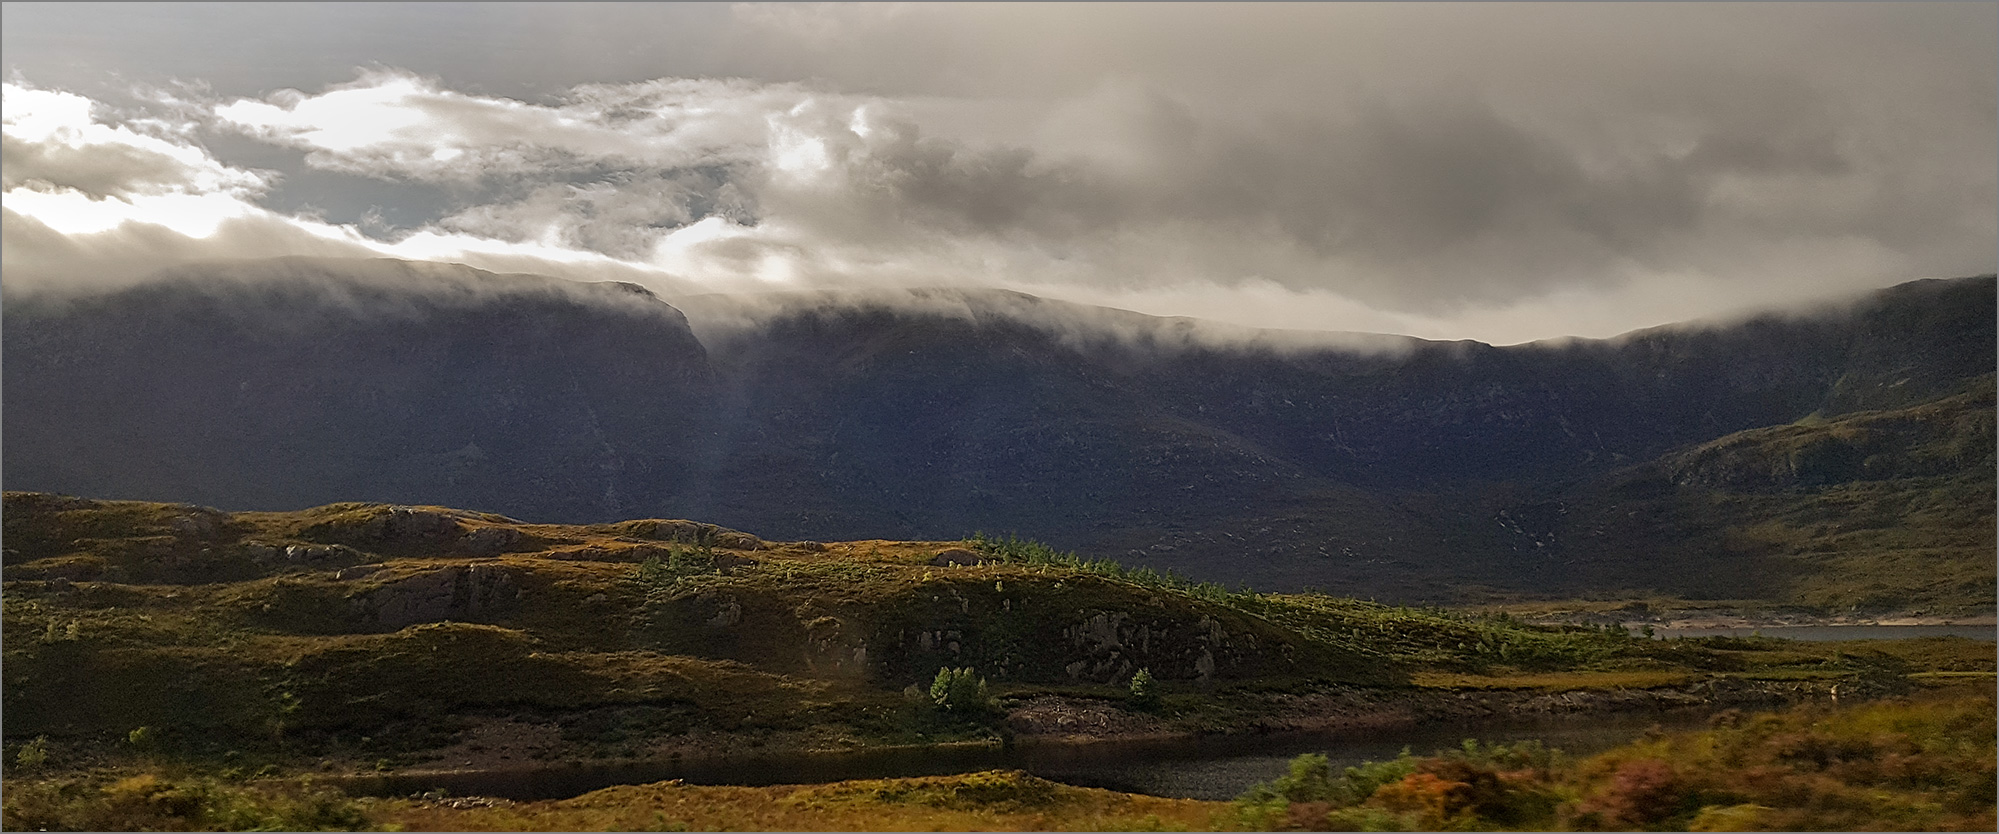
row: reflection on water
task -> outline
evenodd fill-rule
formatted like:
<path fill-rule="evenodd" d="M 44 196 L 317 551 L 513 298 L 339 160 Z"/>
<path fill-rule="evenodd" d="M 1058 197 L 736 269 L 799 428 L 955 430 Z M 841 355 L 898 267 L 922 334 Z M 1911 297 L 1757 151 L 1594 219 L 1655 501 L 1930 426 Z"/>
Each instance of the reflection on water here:
<path fill-rule="evenodd" d="M 770 785 L 820 783 L 844 780 L 954 774 L 994 768 L 1018 769 L 1068 784 L 1171 797 L 1225 800 L 1285 772 L 1290 759 L 1302 753 L 1324 753 L 1338 768 L 1393 758 L 1406 746 L 1419 755 L 1459 746 L 1465 737 L 1497 742 L 1536 739 L 1575 754 L 1587 754 L 1629 741 L 1657 723 L 1669 729 L 1699 725 L 1706 711 L 1683 711 L 1669 714 L 1568 716 L 1506 725 L 1435 723 L 1416 728 L 1369 732 L 1366 736 L 1293 734 L 1276 736 L 1206 738 L 998 748 L 931 749 L 693 761 L 661 761 L 601 766 L 546 767 L 535 770 L 373 777 L 333 780 L 350 792 L 399 796 L 439 788 L 453 795 L 488 795 L 520 800 L 564 798 L 615 785 L 681 779 L 694 784 Z"/>
<path fill-rule="evenodd" d="M 1284 774 L 1292 757 L 1305 753 L 1326 754 L 1335 772 L 1365 762 L 1393 759 L 1405 748 L 1418 755 L 1459 747 L 1466 737 L 1488 742 L 1539 741 L 1574 755 L 1591 754 L 1633 740 L 1655 725 L 1669 730 L 1703 726 L 1709 711 L 1687 711 L 1668 714 L 1570 716 L 1507 724 L 1437 724 L 1364 738 L 1333 738 L 1304 735 L 1255 739 L 1230 739 L 1223 743 L 1183 742 L 1183 749 L 1167 755 L 1122 757 L 1067 763 L 1052 758 L 1026 763 L 1023 768 L 1042 777 L 1066 783 L 1162 796 L 1211 800 L 1231 800 L 1251 786 Z"/>
<path fill-rule="evenodd" d="M 1406 746 L 1419 755 L 1458 746 L 1467 737 L 1498 743 L 1535 739 L 1574 755 L 1586 755 L 1630 741 L 1655 724 L 1674 730 L 1699 725 L 1708 712 L 1699 710 L 1663 714 L 1563 716 L 1510 724 L 1434 723 L 1412 728 L 1335 736 L 1305 734 L 998 748 L 927 749 L 833 754 L 793 754 L 723 760 L 667 761 L 414 776 L 359 777 L 333 781 L 356 793 L 405 794 L 440 788 L 454 795 L 487 795 L 522 800 L 564 798 L 615 785 L 681 779 L 694 784 L 772 785 L 821 783 L 843 780 L 953 774 L 995 768 L 1019 769 L 1063 783 L 1171 797 L 1225 800 L 1284 773 L 1291 758 L 1303 753 L 1325 753 L 1336 769 L 1393 758 Z M 1728 629 L 1658 629 L 1659 636 L 1762 636 L 1807 640 L 1844 640 L 1955 636 L 1994 641 L 1994 626 L 1799 626 Z"/>
<path fill-rule="evenodd" d="M 1698 637 L 1721 636 L 1740 637 L 1761 636 L 1807 641 L 1832 641 L 1955 636 L 1988 641 L 1999 639 L 1999 628 L 1992 625 L 1833 625 L 1829 626 L 1774 626 L 1723 628 L 1656 628 L 1655 633 L 1661 637 Z"/>

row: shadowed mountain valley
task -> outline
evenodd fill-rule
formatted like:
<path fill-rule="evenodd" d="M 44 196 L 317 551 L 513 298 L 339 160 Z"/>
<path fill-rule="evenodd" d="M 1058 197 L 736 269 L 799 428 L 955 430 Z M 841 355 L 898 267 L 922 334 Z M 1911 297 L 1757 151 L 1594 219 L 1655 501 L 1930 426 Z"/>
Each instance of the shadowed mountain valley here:
<path fill-rule="evenodd" d="M 1275 339 L 1272 333 L 1196 339 L 1203 326 L 998 292 L 913 290 L 902 303 L 876 296 L 765 304 L 728 326 L 694 328 L 674 305 L 625 285 L 581 285 L 533 276 L 496 276 L 460 267 L 299 259 L 193 271 L 115 294 L 9 298 L 5 306 L 7 488 L 271 510 L 350 500 L 456 505 L 542 522 L 604 522 L 639 516 L 692 517 L 774 539 L 952 539 L 982 529 L 1201 579 L 1406 601 L 1472 602 L 1542 596 L 1622 595 L 1755 600 L 1846 612 L 1989 612 L 1993 582 L 1994 283 L 1991 277 L 1907 284 L 1819 312 L 1673 327 L 1613 339 L 1497 347 L 1471 342 Z M 742 301 L 700 297 L 678 300 L 697 323 L 725 318 Z"/>

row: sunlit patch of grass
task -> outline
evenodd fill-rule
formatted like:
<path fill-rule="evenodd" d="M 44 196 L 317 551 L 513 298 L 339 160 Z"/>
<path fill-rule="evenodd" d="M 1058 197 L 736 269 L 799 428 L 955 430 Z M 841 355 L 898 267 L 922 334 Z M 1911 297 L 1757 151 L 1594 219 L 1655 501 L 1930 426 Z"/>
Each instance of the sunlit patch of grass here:
<path fill-rule="evenodd" d="M 1162 689 L 1161 708 L 1143 716 L 1159 732 L 1228 732 L 1254 724 L 1256 696 L 1312 694 L 1336 686 L 1559 690 L 1661 687 L 1723 672 L 1780 681 L 1993 669 L 1990 644 L 1916 641 L 1891 648 L 1754 639 L 1647 640 L 1610 625 L 1532 624 L 1513 616 L 1391 606 L 1319 594 L 1248 594 L 1079 558 L 1030 542 L 985 540 L 981 564 L 934 564 L 939 553 L 967 542 L 763 543 L 732 538 L 720 528 L 656 520 L 604 526 L 527 525 L 491 515 L 422 507 L 431 519 L 381 505 L 338 505 L 293 513 L 224 514 L 177 506 L 8 494 L 7 524 L 53 542 L 78 530 L 94 533 L 77 553 L 89 557 L 107 541 L 144 550 L 159 535 L 197 547 L 253 547 L 263 574 L 210 581 L 9 580 L 4 597 L 5 707 L 11 745 L 45 735 L 61 744 L 114 750 L 139 725 L 157 730 L 160 749 L 193 756 L 235 751 L 318 764 L 316 751 L 349 750 L 352 761 L 405 766 L 469 728 L 502 719 L 560 727 L 566 755 L 628 757 L 720 736 L 814 749 L 1001 740 L 1007 733 L 1004 710 L 1041 694 L 1094 702 L 1090 709 L 1130 714 L 1129 676 L 1146 667 Z M 419 541 L 442 520 L 466 530 L 508 528 L 522 535 L 488 556 L 391 542 L 390 553 L 354 550 L 325 565 L 287 551 L 321 538 L 370 544 L 412 518 Z M 1000 702 L 1001 712 L 951 717 L 902 694 L 947 668 L 974 668 Z"/>
<path fill-rule="evenodd" d="M 1994 681 L 1999 675 L 1991 671 L 1934 671 L 1913 673 L 1908 676 L 1911 680 L 1919 682 L 1961 682 Z"/>
<path fill-rule="evenodd" d="M 154 830 L 266 831 L 350 830 L 375 827 L 361 804 L 335 791 L 287 784 L 244 785 L 210 777 L 147 770 L 137 774 L 29 781 L 10 779 L 4 805 L 0 805 L 0 825 L 9 830 L 139 831 Z"/>
<path fill-rule="evenodd" d="M 1210 830 L 1225 817 L 1226 803 L 1158 798 L 1061 785 L 1014 771 L 991 771 L 950 776 L 854 781 L 815 786 L 743 787 L 685 785 L 673 782 L 609 788 L 569 800 L 515 804 L 507 806 L 454 808 L 407 800 L 382 800 L 370 805 L 379 820 L 414 830 Z"/>

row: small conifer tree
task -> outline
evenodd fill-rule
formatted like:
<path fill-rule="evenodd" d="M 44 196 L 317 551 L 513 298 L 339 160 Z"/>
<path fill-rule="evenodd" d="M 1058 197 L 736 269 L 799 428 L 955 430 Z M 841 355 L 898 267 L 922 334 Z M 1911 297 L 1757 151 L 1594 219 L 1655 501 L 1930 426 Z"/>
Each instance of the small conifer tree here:
<path fill-rule="evenodd" d="M 954 669 L 947 667 L 941 669 L 932 683 L 929 692 L 932 702 L 942 710 L 958 713 L 975 713 L 989 710 L 992 705 L 987 683 L 983 678 L 977 677 L 975 670 L 969 667 Z"/>
<path fill-rule="evenodd" d="M 1142 668 L 1132 678 L 1129 685 L 1129 699 L 1134 708 L 1148 711 L 1157 709 L 1161 702 L 1161 695 L 1157 681 L 1148 669 Z"/>

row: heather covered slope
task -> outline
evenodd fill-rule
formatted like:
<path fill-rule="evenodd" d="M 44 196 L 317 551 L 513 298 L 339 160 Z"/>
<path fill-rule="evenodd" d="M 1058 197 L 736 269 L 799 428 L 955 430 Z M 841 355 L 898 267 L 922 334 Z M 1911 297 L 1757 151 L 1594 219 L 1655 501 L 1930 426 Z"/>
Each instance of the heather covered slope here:
<path fill-rule="evenodd" d="M 1642 587 L 1696 595 L 1715 582 L 1736 582 L 1744 597 L 1778 599 L 1826 611 L 1911 612 L 1948 616 L 1991 612 L 1995 579 L 1993 390 L 1989 374 L 1961 394 L 1903 408 L 1854 412 L 1828 419 L 1815 415 L 1798 423 L 1736 433 L 1568 488 L 1552 503 L 1556 512 L 1525 522 L 1520 539 L 1577 574 L 1569 587 Z M 1659 563 L 1708 575 L 1674 585 L 1659 583 Z"/>
<path fill-rule="evenodd" d="M 665 301 L 616 288 L 413 264 L 292 260 L 76 300 L 10 299 L 5 307 L 7 487 L 264 510 L 350 500 L 463 505 L 542 522 L 599 522 L 638 516 L 694 517 L 776 538 L 943 540 L 978 530 L 1011 532 L 1139 566 L 1267 589 L 1325 588 L 1384 599 L 1450 601 L 1519 594 L 1673 594 L 1902 611 L 1990 609 L 1972 587 L 1991 556 L 1991 432 L 1994 341 L 1993 278 L 1913 282 L 1838 308 L 1724 324 L 1662 328 L 1614 339 L 1506 347 L 1375 337 L 1313 341 L 1298 334 L 1228 331 L 1004 293 L 952 291 L 767 303 L 734 326 L 716 326 L 717 299 L 682 298 L 698 328 Z M 1666 471 L 1770 467 L 1778 426 L 1872 419 L 1861 447 L 1816 440 L 1786 481 L 1674 480 Z M 1882 540 L 1827 534 L 1765 546 L 1772 519 L 1841 514 L 1863 504 L 1865 522 L 1913 562 L 1884 558 Z M 1957 415 L 1947 438 L 1932 441 L 1913 414 L 1940 407 Z M 1912 567 L 1950 580 L 1908 586 Z"/>
<path fill-rule="evenodd" d="M 649 755 L 750 744 L 831 748 L 1062 732 L 1051 713 L 1090 712 L 1113 732 L 1239 732 L 1384 710 L 1463 710 L 1457 691 L 1496 691 L 1527 704 L 1541 691 L 1617 690 L 1611 704 L 1665 706 L 1807 694 L 1837 683 L 1853 693 L 1906 687 L 1906 673 L 1929 669 L 1990 671 L 1990 647 L 1948 640 L 1909 656 L 1871 647 L 1651 640 L 1591 627 L 1558 627 L 1396 608 L 1322 595 L 1254 595 L 1076 559 L 1022 541 L 781 543 L 697 522 L 653 519 L 585 526 L 527 524 L 496 515 L 431 507 L 343 504 L 291 512 L 226 513 L 201 507 L 7 493 L 5 509 L 4 696 L 9 740 L 46 736 L 83 749 L 120 740 L 137 728 L 193 756 L 232 750 L 406 766 L 482 732 L 514 733 L 531 740 L 510 748 L 516 756 Z M 998 700 L 946 714 L 930 711 L 921 692 L 943 668 L 974 668 Z M 1158 680 L 1164 696 L 1157 710 L 1131 703 L 1127 686 L 1141 668 Z"/>

